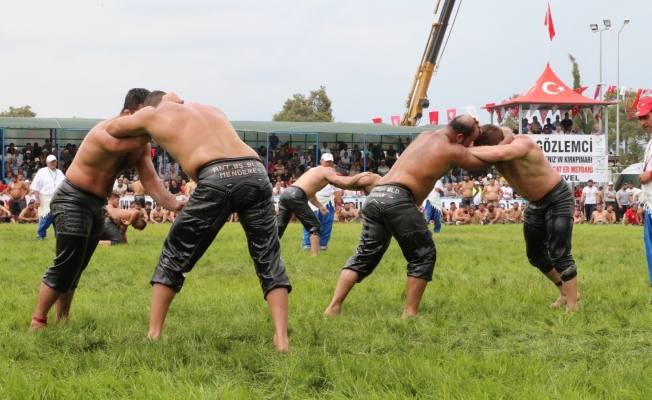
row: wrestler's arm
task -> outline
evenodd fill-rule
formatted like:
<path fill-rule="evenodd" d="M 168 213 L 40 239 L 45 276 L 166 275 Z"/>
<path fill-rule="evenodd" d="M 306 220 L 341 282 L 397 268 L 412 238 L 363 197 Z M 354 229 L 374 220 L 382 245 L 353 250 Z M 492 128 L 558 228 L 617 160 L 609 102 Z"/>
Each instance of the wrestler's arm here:
<path fill-rule="evenodd" d="M 475 156 L 487 162 L 492 163 L 503 161 L 508 161 L 524 157 L 531 149 L 533 145 L 536 145 L 532 140 L 518 140 L 506 145 L 469 147 L 468 151 Z"/>
<path fill-rule="evenodd" d="M 116 138 L 120 138 L 144 135 L 148 135 L 147 128 L 156 115 L 156 109 L 153 107 L 145 107 L 133 114 L 116 118 L 109 122 L 106 128 L 106 132 L 110 135 Z"/>
<path fill-rule="evenodd" d="M 596 211 L 594 211 L 591 215 L 591 217 L 589 221 L 589 224 L 594 224 L 595 217 Z"/>
<path fill-rule="evenodd" d="M 348 190 L 355 190 L 361 187 L 364 187 L 365 185 L 359 182 L 363 178 L 368 176 L 372 174 L 371 172 L 364 172 L 356 175 L 352 177 L 344 177 L 337 174 L 334 169 L 330 169 L 325 171 L 324 177 L 332 184 L 336 186 L 341 189 Z"/>
<path fill-rule="evenodd" d="M 26 217 L 26 214 L 28 210 L 28 208 L 26 208 L 22 210 L 18 217 L 20 221 L 24 221 L 29 222 L 30 220 L 30 218 Z"/>
<path fill-rule="evenodd" d="M 150 213 L 150 222 L 152 223 L 157 224 L 159 223 L 155 220 L 154 213 L 155 210 L 153 208 Z"/>
<path fill-rule="evenodd" d="M 467 148 L 461 145 L 457 144 L 458 145 L 451 145 L 451 151 L 446 153 L 448 156 L 449 163 L 468 170 L 474 170 L 487 169 L 492 165 L 477 157 L 469 151 L 473 147 Z"/>
<path fill-rule="evenodd" d="M 313 196 L 309 201 L 314 206 L 319 209 L 319 210 L 322 215 L 326 215 L 328 214 L 328 210 L 318 201 L 316 197 Z"/>
<path fill-rule="evenodd" d="M 150 146 L 146 145 L 142 151 L 141 157 L 140 157 L 135 166 L 138 173 L 139 179 L 148 194 L 153 198 L 155 202 L 161 204 L 161 206 L 169 210 L 180 211 L 186 202 L 186 200 L 176 201 L 176 197 L 166 190 L 161 179 L 157 175 L 151 160 L 150 150 Z"/>

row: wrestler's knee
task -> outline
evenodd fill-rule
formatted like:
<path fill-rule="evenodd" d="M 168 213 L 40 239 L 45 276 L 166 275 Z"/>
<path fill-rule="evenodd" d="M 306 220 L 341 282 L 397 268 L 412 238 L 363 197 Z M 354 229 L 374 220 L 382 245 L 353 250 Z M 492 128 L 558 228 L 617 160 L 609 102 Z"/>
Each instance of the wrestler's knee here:
<path fill-rule="evenodd" d="M 317 226 L 315 227 L 311 227 L 310 231 L 309 229 L 309 234 L 312 235 L 314 235 L 321 236 L 322 232 L 321 231 L 321 226 Z"/>
<path fill-rule="evenodd" d="M 153 276 L 150 282 L 152 285 L 156 283 L 164 285 L 169 287 L 177 293 L 181 290 L 185 280 L 185 277 L 182 271 L 164 267 L 159 264 L 156 268 Z"/>
<path fill-rule="evenodd" d="M 566 282 L 567 281 L 571 280 L 577 276 L 577 270 L 576 266 L 573 262 L 572 264 L 565 264 L 561 266 L 555 266 L 555 268 L 559 274 L 562 281 Z"/>
<path fill-rule="evenodd" d="M 77 285 L 78 281 L 78 277 L 60 276 L 54 276 L 47 271 L 42 280 L 43 283 L 52 289 L 62 294 L 68 293 L 71 290 L 75 289 Z"/>
<path fill-rule="evenodd" d="M 534 267 L 538 269 L 544 274 L 550 272 L 554 268 L 552 263 L 549 257 L 544 253 L 539 252 L 538 254 L 532 254 L 528 252 L 527 256 L 530 264 Z"/>

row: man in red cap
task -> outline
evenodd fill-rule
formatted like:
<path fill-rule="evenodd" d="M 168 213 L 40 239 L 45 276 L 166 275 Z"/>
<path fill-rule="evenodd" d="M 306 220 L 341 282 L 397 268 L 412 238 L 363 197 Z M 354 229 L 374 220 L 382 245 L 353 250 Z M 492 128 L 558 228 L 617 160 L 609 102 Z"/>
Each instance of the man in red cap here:
<path fill-rule="evenodd" d="M 639 175 L 638 179 L 644 194 L 645 199 L 643 205 L 645 209 L 644 220 L 644 239 L 648 269 L 651 285 L 652 283 L 652 219 L 651 215 L 652 209 L 652 141 L 650 141 L 647 146 L 646 150 L 644 154 L 643 172 Z M 636 116 L 638 118 L 643 128 L 648 134 L 652 134 L 652 97 L 644 97 L 638 104 Z"/>

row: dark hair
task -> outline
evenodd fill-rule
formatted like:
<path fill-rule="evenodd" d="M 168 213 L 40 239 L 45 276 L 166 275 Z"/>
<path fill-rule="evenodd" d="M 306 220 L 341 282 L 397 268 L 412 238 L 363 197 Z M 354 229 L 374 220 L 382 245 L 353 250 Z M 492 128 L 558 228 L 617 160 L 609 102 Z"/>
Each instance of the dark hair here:
<path fill-rule="evenodd" d="M 135 113 L 144 102 L 145 98 L 150 94 L 149 90 L 142 88 L 133 88 L 126 95 L 122 111 L 123 112 L 128 109 L 131 113 Z"/>
<path fill-rule="evenodd" d="M 146 203 L 146 207 L 147 205 L 151 206 L 152 204 L 152 202 L 151 201 L 147 201 Z"/>
<path fill-rule="evenodd" d="M 160 103 L 162 99 L 162 98 L 166 93 L 162 91 L 156 90 L 152 92 L 144 99 L 143 105 L 145 107 L 150 106 L 157 107 Z"/>
<path fill-rule="evenodd" d="M 458 134 L 459 133 L 463 134 L 465 139 L 472 135 L 475 131 L 477 125 L 473 119 L 467 115 L 463 115 L 455 118 L 448 124 L 452 129 L 454 133 Z"/>
<path fill-rule="evenodd" d="M 490 124 L 486 124 L 481 127 L 481 133 L 478 138 L 474 142 L 474 146 L 487 146 L 496 145 L 503 140 L 504 135 L 501 128 Z"/>
<path fill-rule="evenodd" d="M 113 192 L 110 196 L 110 200 L 111 199 L 115 198 L 120 199 L 120 196 L 118 194 L 114 193 Z"/>

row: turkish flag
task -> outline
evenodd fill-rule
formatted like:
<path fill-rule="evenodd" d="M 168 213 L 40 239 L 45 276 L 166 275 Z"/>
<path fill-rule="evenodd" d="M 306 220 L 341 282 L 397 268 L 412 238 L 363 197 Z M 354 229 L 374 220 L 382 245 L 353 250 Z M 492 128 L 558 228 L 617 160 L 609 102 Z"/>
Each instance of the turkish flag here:
<path fill-rule="evenodd" d="M 373 123 L 378 124 L 382 123 L 382 118 L 372 118 Z"/>
<path fill-rule="evenodd" d="M 615 91 L 616 87 L 615 85 L 610 85 L 607 90 L 605 94 L 605 98 L 609 96 L 609 95 Z"/>
<path fill-rule="evenodd" d="M 598 97 L 600 92 L 601 84 L 599 84 L 596 86 L 596 90 L 594 96 L 594 101 Z"/>
<path fill-rule="evenodd" d="M 433 111 L 429 112 L 429 123 L 432 125 L 437 125 L 438 123 L 439 112 L 437 111 Z"/>
<path fill-rule="evenodd" d="M 571 110 L 573 119 L 574 118 L 578 115 L 580 111 L 580 107 L 578 106 L 572 106 Z"/>
<path fill-rule="evenodd" d="M 633 113 L 636 108 L 641 97 L 641 95 L 643 91 L 643 89 L 638 89 L 636 93 L 636 95 L 632 103 L 629 113 L 629 118 L 632 118 Z"/>
<path fill-rule="evenodd" d="M 551 14 L 549 2 L 548 4 L 548 8 L 544 22 L 544 25 L 548 27 L 548 31 L 551 42 L 555 35 L 555 31 L 553 22 Z"/>
<path fill-rule="evenodd" d="M 392 116 L 390 117 L 392 125 L 400 125 L 400 116 L 398 115 L 394 116 Z"/>
<path fill-rule="evenodd" d="M 485 107 L 490 114 L 493 114 L 494 110 L 495 103 L 487 103 L 485 106 Z"/>
<path fill-rule="evenodd" d="M 582 94 L 588 87 L 589 86 L 584 86 L 576 89 L 572 89 L 576 92 L 580 94 Z"/>
<path fill-rule="evenodd" d="M 456 109 L 448 109 L 447 112 L 447 120 L 449 124 L 456 116 Z"/>
<path fill-rule="evenodd" d="M 516 118 L 518 116 L 519 112 L 519 105 L 516 105 L 513 111 L 513 113 L 512 118 Z"/>

